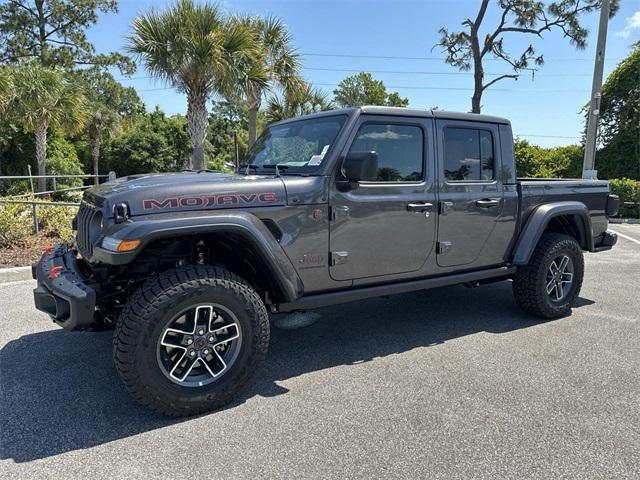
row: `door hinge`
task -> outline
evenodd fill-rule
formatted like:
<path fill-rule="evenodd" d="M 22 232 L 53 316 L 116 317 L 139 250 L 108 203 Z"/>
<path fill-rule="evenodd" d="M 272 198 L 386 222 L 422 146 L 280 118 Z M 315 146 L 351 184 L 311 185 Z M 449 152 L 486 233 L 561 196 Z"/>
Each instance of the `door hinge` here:
<path fill-rule="evenodd" d="M 335 266 L 340 265 L 347 263 L 349 254 L 350 253 L 342 251 L 344 252 L 331 252 L 330 258 L 330 262 L 331 266 Z"/>
<path fill-rule="evenodd" d="M 337 205 L 335 206 L 331 206 L 330 209 L 331 209 L 330 218 L 332 220 L 336 220 L 342 217 L 348 217 L 349 213 L 349 206 Z"/>
<path fill-rule="evenodd" d="M 440 201 L 439 204 L 439 214 L 442 215 L 447 215 L 448 211 L 453 207 L 454 203 L 449 201 Z"/>
<path fill-rule="evenodd" d="M 444 254 L 451 250 L 452 244 L 452 242 L 448 241 L 440 241 L 438 242 L 437 243 L 437 254 Z"/>

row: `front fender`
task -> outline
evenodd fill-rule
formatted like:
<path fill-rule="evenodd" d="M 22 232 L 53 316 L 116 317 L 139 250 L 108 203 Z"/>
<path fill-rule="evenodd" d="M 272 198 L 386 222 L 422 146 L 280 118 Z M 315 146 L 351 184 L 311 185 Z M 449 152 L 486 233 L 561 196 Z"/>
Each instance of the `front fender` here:
<path fill-rule="evenodd" d="M 532 254 L 547 226 L 552 218 L 562 216 L 570 216 L 577 217 L 579 229 L 582 229 L 583 239 L 579 241 L 583 247 L 590 251 L 594 250 L 591 221 L 588 209 L 584 203 L 572 201 L 566 201 L 562 202 L 557 202 L 541 205 L 530 215 L 524 227 L 520 233 L 519 237 L 514 249 L 512 263 L 516 265 L 527 265 Z"/>
<path fill-rule="evenodd" d="M 176 237 L 200 233 L 221 232 L 232 232 L 242 236 L 255 247 L 267 264 L 280 286 L 284 296 L 293 300 L 299 297 L 303 289 L 303 284 L 281 246 L 261 220 L 251 213 L 243 212 L 217 211 L 219 212 L 193 212 L 158 214 L 134 217 L 125 223 L 118 225 L 114 231 L 109 232 L 109 236 L 121 240 L 141 239 L 141 245 L 133 251 L 124 253 L 113 252 L 96 246 L 90 261 L 96 261 L 111 265 L 123 265 L 131 263 L 148 244 L 161 238 Z"/>

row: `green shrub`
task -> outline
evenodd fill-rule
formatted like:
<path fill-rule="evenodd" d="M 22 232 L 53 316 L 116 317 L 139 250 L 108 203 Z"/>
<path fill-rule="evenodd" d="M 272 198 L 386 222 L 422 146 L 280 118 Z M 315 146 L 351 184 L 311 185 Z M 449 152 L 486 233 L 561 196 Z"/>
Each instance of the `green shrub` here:
<path fill-rule="evenodd" d="M 27 240 L 32 233 L 33 222 L 29 205 L 15 204 L 0 204 L 0 248 L 5 248 L 13 246 L 24 246 Z"/>
<path fill-rule="evenodd" d="M 48 236 L 60 238 L 64 241 L 73 241 L 72 221 L 77 212 L 77 207 L 47 206 L 38 206 L 38 215 L 39 225 L 42 231 Z"/>
<path fill-rule="evenodd" d="M 619 216 L 625 218 L 638 218 L 639 215 L 640 205 L 637 204 L 640 203 L 640 182 L 638 181 L 626 178 L 622 178 L 618 179 L 609 179 L 612 193 L 617 194 L 620 198 L 620 209 Z M 624 202 L 636 202 L 636 205 L 625 205 Z"/>

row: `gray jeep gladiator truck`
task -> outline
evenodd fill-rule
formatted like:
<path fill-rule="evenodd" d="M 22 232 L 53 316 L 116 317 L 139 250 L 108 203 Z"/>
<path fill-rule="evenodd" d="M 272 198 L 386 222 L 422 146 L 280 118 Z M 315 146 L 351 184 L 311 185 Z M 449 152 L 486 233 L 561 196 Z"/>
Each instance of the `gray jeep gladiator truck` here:
<path fill-rule="evenodd" d="M 101 330 L 114 327 L 113 356 L 118 373 L 134 398 L 153 411 L 174 416 L 196 414 L 223 406 L 239 394 L 267 353 L 270 331 L 269 314 L 300 311 L 373 297 L 457 284 L 475 285 L 511 280 L 516 301 L 527 313 L 546 319 L 567 315 L 580 290 L 584 273 L 583 251 L 596 252 L 610 249 L 618 238 L 607 230 L 608 218 L 617 212 L 619 202 L 606 181 L 516 179 L 512 131 L 508 120 L 494 116 L 382 107 L 367 107 L 314 114 L 269 125 L 234 174 L 205 171 L 130 176 L 88 189 L 74 221 L 76 245 L 63 244 L 48 250 L 33 268 L 35 305 L 67 330 Z"/>

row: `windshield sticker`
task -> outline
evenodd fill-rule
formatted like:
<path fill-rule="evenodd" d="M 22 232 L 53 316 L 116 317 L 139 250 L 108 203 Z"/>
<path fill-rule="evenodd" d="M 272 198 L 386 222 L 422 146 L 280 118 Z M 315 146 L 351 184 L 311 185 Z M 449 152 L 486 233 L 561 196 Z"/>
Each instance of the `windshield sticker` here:
<path fill-rule="evenodd" d="M 310 159 L 308 163 L 309 166 L 316 166 L 321 164 L 323 160 L 323 156 L 321 155 L 313 155 Z"/>
<path fill-rule="evenodd" d="M 328 150 L 329 150 L 330 146 L 331 145 L 327 144 L 323 148 L 320 154 L 313 155 L 309 161 L 307 166 L 316 166 L 321 164 Z"/>

